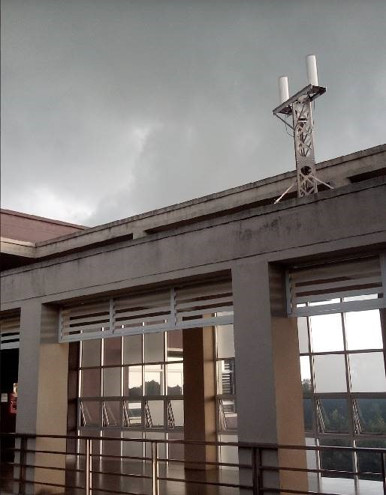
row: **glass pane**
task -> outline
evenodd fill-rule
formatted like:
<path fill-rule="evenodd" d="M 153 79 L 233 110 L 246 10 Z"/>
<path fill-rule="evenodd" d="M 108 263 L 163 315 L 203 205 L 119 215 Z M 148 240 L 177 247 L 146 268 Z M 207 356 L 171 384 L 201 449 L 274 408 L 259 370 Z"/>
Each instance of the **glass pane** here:
<path fill-rule="evenodd" d="M 104 360 L 103 365 L 121 365 L 121 338 L 109 338 L 104 340 Z"/>
<path fill-rule="evenodd" d="M 314 356 L 315 387 L 317 393 L 336 392 L 345 392 L 347 389 L 345 371 L 345 361 L 343 355 L 325 355 L 321 356 Z"/>
<path fill-rule="evenodd" d="M 305 317 L 301 317 L 297 319 L 298 332 L 299 346 L 299 352 L 302 353 L 309 353 L 308 330 L 307 318 Z"/>
<path fill-rule="evenodd" d="M 156 401 L 150 400 L 145 403 L 145 424 L 147 428 L 151 428 L 162 427 L 164 426 L 164 404 L 163 400 Z"/>
<path fill-rule="evenodd" d="M 234 399 L 219 399 L 219 423 L 221 431 L 236 430 L 237 428 L 237 414 L 236 403 Z"/>
<path fill-rule="evenodd" d="M 101 366 L 101 340 L 87 340 L 82 342 L 82 354 L 81 367 Z"/>
<path fill-rule="evenodd" d="M 163 365 L 145 365 L 145 395 L 151 395 L 149 396 L 159 395 L 163 394 Z"/>
<path fill-rule="evenodd" d="M 124 393 L 131 397 L 140 397 L 143 395 L 142 378 L 142 366 L 130 366 L 127 370 L 125 374 L 128 382 L 125 386 L 125 389 Z"/>
<path fill-rule="evenodd" d="M 104 401 L 102 407 L 102 423 L 103 427 L 121 427 L 121 416 L 122 418 L 121 409 L 121 401 Z"/>
<path fill-rule="evenodd" d="M 135 335 L 131 336 L 127 336 L 123 338 L 123 364 L 138 364 L 142 363 L 142 335 Z"/>
<path fill-rule="evenodd" d="M 121 446 L 120 431 L 111 430 L 103 433 L 104 436 L 111 437 L 115 437 L 114 441 L 109 439 L 104 439 L 101 441 L 102 445 L 102 449 L 103 455 L 108 456 L 121 456 Z"/>
<path fill-rule="evenodd" d="M 234 330 L 233 325 L 216 325 L 217 349 L 217 358 L 232 358 L 235 356 L 234 343 Z"/>
<path fill-rule="evenodd" d="M 234 359 L 228 359 L 226 360 L 221 360 L 217 361 L 217 394 L 235 394 L 235 363 Z"/>
<path fill-rule="evenodd" d="M 237 464 L 239 463 L 238 448 L 234 446 L 229 446 L 223 445 L 219 447 L 219 462 Z M 226 443 L 229 442 L 233 442 L 237 443 L 238 439 L 237 435 L 227 434 L 223 434 L 218 436 L 218 441 Z M 231 468 L 227 467 L 226 469 L 234 469 L 233 467 Z"/>
<path fill-rule="evenodd" d="M 184 427 L 184 404 L 183 400 L 169 400 L 168 403 L 167 414 L 168 412 L 168 428 L 171 429 L 177 427 Z"/>
<path fill-rule="evenodd" d="M 166 366 L 167 390 L 167 395 L 182 395 L 183 391 L 183 363 L 173 363 Z"/>
<path fill-rule="evenodd" d="M 184 460 L 184 445 L 182 444 L 174 443 L 170 443 L 168 446 L 168 459 Z M 168 439 L 171 440 L 184 440 L 184 436 L 183 432 L 173 431 L 175 432 L 172 432 L 168 433 Z"/>
<path fill-rule="evenodd" d="M 121 396 L 121 367 L 115 367 L 113 368 L 107 368 L 103 369 L 103 396 Z"/>
<path fill-rule="evenodd" d="M 319 405 L 319 416 L 318 414 L 319 430 L 323 433 L 345 433 L 349 432 L 349 425 L 347 401 L 346 399 L 330 398 L 332 399 L 321 399 L 318 401 Z"/>
<path fill-rule="evenodd" d="M 80 421 L 81 426 L 94 427 L 100 427 L 101 423 L 101 403 L 98 401 L 81 401 L 80 406 L 80 412 L 81 416 Z"/>
<path fill-rule="evenodd" d="M 312 431 L 313 429 L 313 404 L 311 399 L 304 399 L 303 402 L 304 422 L 304 426 L 306 431 Z"/>
<path fill-rule="evenodd" d="M 310 360 L 309 356 L 301 356 L 300 359 L 301 384 L 302 383 L 303 394 L 308 394 L 312 392 L 311 375 Z"/>
<path fill-rule="evenodd" d="M 363 480 L 371 480 L 382 481 L 382 477 L 381 473 L 382 469 L 380 456 L 372 452 L 358 452 L 358 469 L 360 473 L 367 473 L 365 474 L 360 474 L 359 478 Z M 356 444 L 357 447 L 368 448 L 377 448 L 386 449 L 386 440 L 367 440 L 357 441 Z"/>
<path fill-rule="evenodd" d="M 382 398 L 367 398 L 365 399 L 357 399 L 356 403 L 358 410 L 359 419 L 360 423 L 361 433 L 365 433 L 386 434 L 386 399 Z"/>
<path fill-rule="evenodd" d="M 134 457 L 143 457 L 143 446 L 142 437 L 143 433 L 139 431 L 133 431 L 129 432 L 127 430 L 123 432 L 123 438 L 128 440 L 122 442 L 123 446 L 122 450 L 123 452 L 123 456 Z M 131 460 L 131 463 L 134 462 L 140 463 L 138 467 L 142 467 L 142 461 Z"/>
<path fill-rule="evenodd" d="M 86 369 L 81 371 L 81 396 L 86 397 L 99 397 L 101 394 L 100 371 L 99 367 L 98 369 Z"/>
<path fill-rule="evenodd" d="M 160 362 L 164 361 L 164 349 L 165 345 L 164 343 L 165 335 L 164 331 L 159 333 L 144 334 L 144 363 L 155 362 Z"/>
<path fill-rule="evenodd" d="M 125 427 L 133 427 L 142 425 L 142 402 L 133 402 L 125 401 L 124 403 L 123 418 Z"/>
<path fill-rule="evenodd" d="M 383 349 L 383 344 L 379 310 L 371 310 L 369 311 L 345 313 L 345 325 L 347 344 L 347 348 L 350 350 L 373 349 Z"/>
<path fill-rule="evenodd" d="M 310 317 L 311 340 L 312 344 L 312 351 L 317 352 L 340 351 L 344 349 L 343 340 L 342 325 L 341 314 L 328 314 L 326 315 L 319 315 Z"/>
<path fill-rule="evenodd" d="M 354 392 L 382 392 L 386 391 L 386 383 L 384 361 L 383 353 L 368 353 L 350 354 L 350 366 L 352 390 Z"/>
<path fill-rule="evenodd" d="M 166 444 L 162 442 L 162 441 L 166 439 L 167 436 L 165 432 L 155 431 L 147 431 L 145 434 L 145 438 L 148 440 L 157 440 L 159 441 L 158 446 L 158 458 L 161 459 L 161 458 L 165 459 L 166 457 Z M 145 453 L 148 458 L 151 458 L 151 444 L 150 442 L 146 442 L 145 447 Z"/>
<path fill-rule="evenodd" d="M 322 472 L 322 476 L 328 477 L 351 478 L 354 476 L 348 473 L 344 475 L 344 471 L 348 472 L 353 471 L 353 457 L 352 452 L 333 449 L 328 449 L 320 451 L 320 460 Z M 343 446 L 350 447 L 350 440 L 327 438 L 320 440 L 320 446 Z M 342 471 L 340 473 L 328 472 L 331 471 L 338 471 Z"/>
<path fill-rule="evenodd" d="M 182 330 L 177 331 L 171 331 L 167 332 L 167 361 L 183 360 L 183 337 Z"/>

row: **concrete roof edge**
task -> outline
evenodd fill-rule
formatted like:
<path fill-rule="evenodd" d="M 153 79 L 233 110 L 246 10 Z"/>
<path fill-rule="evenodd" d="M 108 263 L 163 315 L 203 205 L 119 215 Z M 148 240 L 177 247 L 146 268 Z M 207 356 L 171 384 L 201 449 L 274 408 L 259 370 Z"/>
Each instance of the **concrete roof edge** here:
<path fill-rule="evenodd" d="M 321 169 L 332 166 L 351 161 L 368 156 L 370 156 L 381 153 L 386 152 L 386 143 L 377 146 L 354 152 L 350 154 L 341 156 L 323 161 L 316 164 L 317 169 Z"/>
<path fill-rule="evenodd" d="M 234 221 L 238 221 L 241 219 L 266 215 L 299 207 L 303 207 L 310 204 L 326 201 L 342 196 L 359 193 L 366 190 L 386 186 L 386 177 L 377 177 L 366 181 L 347 185 L 337 189 L 323 191 L 315 195 L 299 198 L 294 198 L 285 203 L 272 204 L 254 208 L 248 211 L 229 214 L 229 217 L 220 217 L 215 220 L 215 225 Z M 87 256 L 94 255 L 99 252 L 101 248 L 90 245 L 86 251 L 73 253 L 61 252 L 49 259 L 41 259 L 39 256 L 34 263 L 30 265 L 10 269 L 0 274 L 0 278 L 26 271 L 37 269 L 71 259 L 77 259 Z M 207 220 L 202 220 L 194 224 L 180 227 L 179 228 L 154 234 L 130 241 L 130 243 L 140 244 L 157 241 L 163 238 L 179 235 L 193 229 L 200 230 L 207 227 Z M 123 245 L 115 246 L 112 244 L 102 249 L 120 249 Z M 117 239 L 117 243 L 121 242 Z"/>
<path fill-rule="evenodd" d="M 63 221 L 35 215 L 25 213 L 8 209 L 0 208 L 0 213 L 8 215 L 21 217 L 39 221 L 47 223 L 53 224 L 70 227 L 77 228 L 80 230 L 88 229 L 88 227 L 83 225 L 75 224 Z"/>
<path fill-rule="evenodd" d="M 263 186 L 280 182 L 295 177 L 297 171 L 293 170 L 253 182 L 238 186 L 232 188 L 182 202 L 121 219 L 92 227 L 86 228 L 83 230 L 36 243 L 38 247 L 60 242 L 105 230 L 111 229 L 140 220 L 157 216 L 201 204 L 208 203 L 211 201 L 240 193 L 249 190 L 258 189 Z M 371 148 L 321 162 L 317 164 L 317 169 L 322 169 L 376 154 L 386 151 L 386 144 L 382 144 Z"/>

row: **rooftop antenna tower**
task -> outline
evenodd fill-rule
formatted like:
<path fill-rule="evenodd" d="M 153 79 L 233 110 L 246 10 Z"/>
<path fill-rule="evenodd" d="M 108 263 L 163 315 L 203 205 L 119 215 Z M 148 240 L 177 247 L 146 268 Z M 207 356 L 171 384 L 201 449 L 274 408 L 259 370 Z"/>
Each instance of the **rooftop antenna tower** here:
<path fill-rule="evenodd" d="M 317 178 L 316 174 L 313 133 L 312 102 L 317 98 L 326 92 L 326 87 L 319 86 L 318 79 L 317 68 L 315 55 L 308 55 L 306 58 L 306 63 L 308 79 L 308 85 L 290 97 L 289 92 L 288 77 L 282 75 L 279 79 L 279 83 L 280 105 L 273 110 L 273 114 L 285 123 L 286 127 L 291 129 L 294 142 L 296 169 L 296 181 L 274 202 L 277 203 L 297 185 L 297 189 L 298 197 L 307 196 L 318 192 L 318 184 L 322 184 L 332 189 L 330 185 Z"/>

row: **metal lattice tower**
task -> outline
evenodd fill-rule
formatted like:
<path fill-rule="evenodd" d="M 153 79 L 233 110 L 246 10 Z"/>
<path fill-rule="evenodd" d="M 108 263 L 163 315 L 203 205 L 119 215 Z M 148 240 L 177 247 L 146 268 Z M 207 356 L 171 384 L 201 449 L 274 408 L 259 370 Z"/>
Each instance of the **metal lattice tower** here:
<path fill-rule="evenodd" d="M 323 184 L 328 187 L 333 188 L 329 185 L 317 178 L 316 174 L 313 131 L 312 101 L 326 92 L 326 88 L 318 85 L 318 81 L 315 56 L 310 54 L 307 58 L 307 68 L 309 84 L 301 90 L 291 97 L 289 97 L 288 83 L 288 78 L 284 76 L 280 77 L 279 82 L 281 104 L 273 110 L 273 114 L 281 120 L 291 129 L 293 134 L 297 175 L 296 182 L 298 197 L 310 195 L 318 192 L 318 184 Z M 289 191 L 295 187 L 293 183 L 275 202 L 279 202 Z M 290 123 L 289 117 L 292 117 L 292 123 Z"/>

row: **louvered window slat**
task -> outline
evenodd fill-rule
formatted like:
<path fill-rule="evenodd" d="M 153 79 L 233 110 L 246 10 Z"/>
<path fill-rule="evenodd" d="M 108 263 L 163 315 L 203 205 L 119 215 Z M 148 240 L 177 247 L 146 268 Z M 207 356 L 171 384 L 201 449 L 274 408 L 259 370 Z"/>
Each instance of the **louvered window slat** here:
<path fill-rule="evenodd" d="M 320 266 L 298 267 L 289 270 L 287 275 L 288 297 L 288 312 L 290 316 L 303 316 L 333 312 L 350 311 L 379 308 L 384 306 L 384 292 L 379 256 L 369 258 L 331 263 Z M 344 301 L 348 297 L 358 297 L 358 301 Z M 366 298 L 360 299 L 360 296 L 374 295 L 374 298 Z"/>
<path fill-rule="evenodd" d="M 73 341 L 94 338 L 172 330 L 183 328 L 213 325 L 217 323 L 231 323 L 233 319 L 233 306 L 231 286 L 230 282 L 222 282 L 196 286 L 172 288 L 152 293 L 119 297 L 80 305 L 70 305 L 63 307 L 61 312 L 60 341 Z"/>
<path fill-rule="evenodd" d="M 11 349 L 18 349 L 20 344 L 20 317 L 10 317 L 8 318 L 4 318 L 0 320 L 0 350 Z"/>

